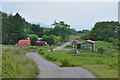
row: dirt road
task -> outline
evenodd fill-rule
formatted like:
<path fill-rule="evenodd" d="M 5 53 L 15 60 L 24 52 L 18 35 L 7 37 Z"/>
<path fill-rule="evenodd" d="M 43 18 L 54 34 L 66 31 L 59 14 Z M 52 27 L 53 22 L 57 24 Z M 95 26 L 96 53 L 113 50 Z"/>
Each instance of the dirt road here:
<path fill-rule="evenodd" d="M 94 78 L 96 77 L 87 70 L 83 68 L 77 67 L 63 67 L 65 68 L 61 67 L 60 67 L 53 63 L 48 61 L 45 59 L 40 55 L 35 52 L 32 52 L 25 54 L 30 58 L 34 60 L 40 70 L 40 75 L 39 73 L 38 78 Z"/>

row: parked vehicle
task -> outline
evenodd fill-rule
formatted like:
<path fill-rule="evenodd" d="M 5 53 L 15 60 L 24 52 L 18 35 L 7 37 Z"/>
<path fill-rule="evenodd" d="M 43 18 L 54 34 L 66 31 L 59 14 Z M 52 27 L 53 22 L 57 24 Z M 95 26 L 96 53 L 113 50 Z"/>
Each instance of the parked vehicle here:
<path fill-rule="evenodd" d="M 15 45 L 18 46 L 30 46 L 30 40 L 19 40 L 17 44 Z"/>
<path fill-rule="evenodd" d="M 43 41 L 36 41 L 36 46 L 47 46 L 48 45 L 47 42 Z"/>

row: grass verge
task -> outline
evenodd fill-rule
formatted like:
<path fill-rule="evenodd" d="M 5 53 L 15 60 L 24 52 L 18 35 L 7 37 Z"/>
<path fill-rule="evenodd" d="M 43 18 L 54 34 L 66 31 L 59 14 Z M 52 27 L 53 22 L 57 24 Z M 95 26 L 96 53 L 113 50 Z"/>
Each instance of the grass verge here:
<path fill-rule="evenodd" d="M 115 68 L 111 68 L 105 65 L 84 65 L 83 67 L 87 69 L 98 77 L 102 78 L 100 77 L 105 78 L 118 78 L 118 71 L 117 70 L 119 69 Z"/>
<path fill-rule="evenodd" d="M 27 52 L 25 47 L 21 47 L 7 46 L 9 45 L 5 46 L 5 44 L 2 48 L 2 78 L 36 78 L 39 72 L 39 71 L 35 63 L 30 59 L 26 57 L 25 53 Z"/>

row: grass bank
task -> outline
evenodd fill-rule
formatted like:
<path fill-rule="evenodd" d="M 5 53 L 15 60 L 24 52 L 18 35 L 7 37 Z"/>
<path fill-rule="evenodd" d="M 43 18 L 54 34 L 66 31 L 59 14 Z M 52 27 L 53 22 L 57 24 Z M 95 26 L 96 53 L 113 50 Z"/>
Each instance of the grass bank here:
<path fill-rule="evenodd" d="M 36 65 L 31 59 L 27 58 L 25 54 L 27 51 L 25 47 L 21 47 L 7 46 L 9 45 L 5 46 L 5 44 L 2 48 L 2 78 L 36 78 L 39 72 L 39 70 Z"/>
<path fill-rule="evenodd" d="M 118 54 L 116 50 L 116 48 L 115 50 L 112 46 L 112 44 L 104 42 L 98 41 L 96 44 L 96 48 L 99 49 L 99 47 L 103 47 L 107 50 L 111 49 L 112 51 L 112 53 L 102 54 L 101 56 L 101 54 L 97 52 L 95 53 L 88 51 L 82 51 L 82 53 L 80 54 L 70 54 L 70 51 L 62 51 L 64 50 L 58 51 L 46 51 L 47 48 L 45 47 L 36 47 L 37 51 L 38 49 L 39 54 L 40 54 L 48 60 L 53 62 L 62 67 L 83 67 L 87 69 L 93 73 L 95 75 L 100 78 L 118 78 Z"/>

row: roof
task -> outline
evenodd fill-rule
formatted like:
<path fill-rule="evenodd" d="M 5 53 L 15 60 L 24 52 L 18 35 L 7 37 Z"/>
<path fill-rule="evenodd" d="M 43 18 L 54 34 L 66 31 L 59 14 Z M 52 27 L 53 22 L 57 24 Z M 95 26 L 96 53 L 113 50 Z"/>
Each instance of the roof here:
<path fill-rule="evenodd" d="M 76 42 L 76 44 L 82 44 L 84 42 Z"/>
<path fill-rule="evenodd" d="M 76 44 L 82 44 L 86 42 L 91 42 L 89 43 L 95 44 L 95 41 L 89 40 L 88 40 L 84 42 L 76 42 Z"/>
<path fill-rule="evenodd" d="M 21 41 L 31 41 L 29 40 L 18 40 Z"/>
<path fill-rule="evenodd" d="M 36 41 L 36 43 L 47 43 L 44 41 Z"/>
<path fill-rule="evenodd" d="M 94 44 L 95 44 L 95 41 L 89 40 L 86 41 Z"/>

